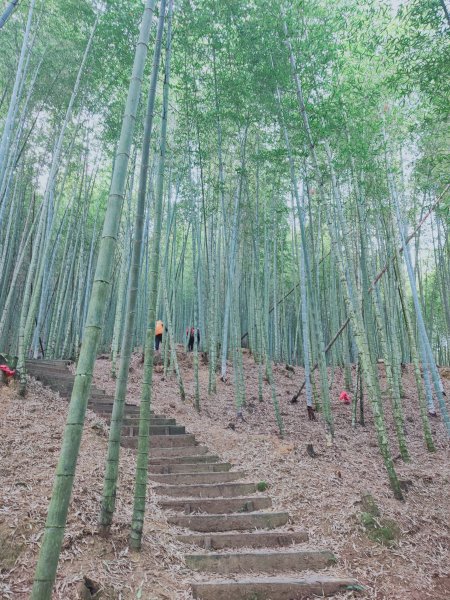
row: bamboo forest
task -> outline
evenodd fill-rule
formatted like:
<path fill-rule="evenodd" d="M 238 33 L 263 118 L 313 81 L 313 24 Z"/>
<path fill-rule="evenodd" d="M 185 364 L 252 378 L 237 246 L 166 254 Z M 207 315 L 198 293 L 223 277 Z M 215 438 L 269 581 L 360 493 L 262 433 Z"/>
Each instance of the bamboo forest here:
<path fill-rule="evenodd" d="M 338 600 L 447 600 L 450 596 L 450 212 L 449 126 L 450 2 L 444 0 L 0 0 L 0 566 L 0 598 L 7 600 L 296 600 L 326 596 Z"/>

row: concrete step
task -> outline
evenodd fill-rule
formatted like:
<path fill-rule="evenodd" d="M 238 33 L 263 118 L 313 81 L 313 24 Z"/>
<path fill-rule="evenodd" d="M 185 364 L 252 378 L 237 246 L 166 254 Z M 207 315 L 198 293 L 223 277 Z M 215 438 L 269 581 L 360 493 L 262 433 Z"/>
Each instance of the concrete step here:
<path fill-rule="evenodd" d="M 101 390 L 92 386 L 91 388 L 89 397 L 92 402 L 112 404 L 114 399 L 113 396 L 107 393 L 103 390 Z M 61 395 L 66 394 L 71 395 L 73 388 L 73 382 L 69 384 L 65 384 L 58 382 L 52 381 L 48 381 L 41 379 L 42 383 L 47 386 L 60 391 Z"/>
<path fill-rule="evenodd" d="M 67 359 L 27 359 L 26 361 L 26 365 L 39 365 L 44 366 L 49 365 L 67 365 L 74 361 L 72 361 Z"/>
<path fill-rule="evenodd" d="M 186 447 L 190 446 L 195 447 L 196 442 L 194 434 L 183 434 L 179 435 L 156 435 L 150 436 L 150 448 L 170 449 Z M 137 448 L 138 437 L 122 436 L 122 444 L 124 447 Z"/>
<path fill-rule="evenodd" d="M 53 389 L 56 389 L 62 393 L 71 393 L 73 386 L 74 378 L 67 379 L 64 377 L 60 377 L 41 375 L 35 375 L 30 373 L 30 375 L 39 381 L 44 385 Z M 92 385 L 91 390 L 91 395 L 98 397 L 105 397 L 112 398 L 104 391 L 99 389 Z"/>
<path fill-rule="evenodd" d="M 49 387 L 57 387 L 63 391 L 67 390 L 71 390 L 73 386 L 73 376 L 69 373 L 65 374 L 47 373 L 41 373 L 31 370 L 27 372 L 31 377 L 33 377 L 45 385 Z"/>
<path fill-rule="evenodd" d="M 91 410 L 95 410 L 102 418 L 110 419 L 111 416 L 114 397 L 109 395 L 104 391 L 92 386 L 88 405 Z M 66 375 L 62 378 L 67 380 L 67 384 L 60 385 L 56 378 L 46 377 L 45 373 L 39 373 L 33 376 L 47 386 L 54 390 L 59 392 L 62 397 L 69 399 L 72 391 L 74 378 L 69 372 L 69 380 Z M 138 419 L 140 407 L 132 404 L 125 404 L 125 416 Z M 154 416 L 153 410 L 150 416 Z"/>
<path fill-rule="evenodd" d="M 221 514 L 243 512 L 250 512 L 262 510 L 272 506 L 271 498 L 261 496 L 259 497 L 227 498 L 201 499 L 189 499 L 163 500 L 159 501 L 160 506 L 164 509 L 168 509 L 189 514 L 194 512 L 198 512 L 214 514 Z"/>
<path fill-rule="evenodd" d="M 291 577 L 269 577 L 245 578 L 234 580 L 223 580 L 200 582 L 192 584 L 192 591 L 195 599 L 204 600 L 299 600 L 315 596 L 326 597 L 359 585 L 355 579 L 329 576 L 318 576 L 314 575 L 303 578 Z"/>
<path fill-rule="evenodd" d="M 113 397 L 108 402 L 94 401 L 89 401 L 89 408 L 94 411 L 100 416 L 106 414 L 111 415 L 113 407 Z M 125 416 L 131 416 L 134 418 L 139 418 L 139 407 L 128 403 L 125 407 Z"/>
<path fill-rule="evenodd" d="M 125 404 L 124 421 L 124 425 L 128 419 L 132 422 L 130 424 L 139 423 L 139 419 L 140 407 L 135 405 L 129 404 Z M 96 411 L 98 415 L 108 421 L 111 421 L 113 403 L 106 405 L 104 410 L 100 410 L 101 407 L 97 407 Z M 160 419 L 159 415 L 153 415 L 152 413 L 150 423 L 152 424 L 153 419 Z"/>
<path fill-rule="evenodd" d="M 36 377 L 44 385 L 59 393 L 62 397 L 70 398 L 73 388 L 73 383 L 67 384 L 44 378 L 40 377 Z M 90 391 L 89 399 L 90 403 L 102 405 L 103 403 L 112 405 L 114 398 L 102 390 L 99 390 L 93 387 Z"/>
<path fill-rule="evenodd" d="M 259 532 L 237 533 L 215 533 L 210 535 L 200 534 L 193 534 L 177 536 L 178 541 L 187 544 L 194 545 L 207 550 L 215 550 L 239 548 L 265 548 L 286 547 L 306 542 L 308 541 L 308 533 L 305 531 L 289 532 L 271 531 L 257 531 Z"/>
<path fill-rule="evenodd" d="M 159 416 L 152 416 L 150 420 L 150 426 L 176 426 L 177 424 L 175 419 L 170 418 L 166 418 Z M 123 420 L 123 426 L 132 426 L 139 427 L 139 416 L 128 415 L 126 414 Z M 111 421 L 111 412 L 106 412 L 97 414 L 109 422 Z"/>
<path fill-rule="evenodd" d="M 37 360 L 35 361 L 27 361 L 27 367 L 30 375 L 34 377 L 55 391 L 59 392 L 61 396 L 67 399 L 70 397 L 74 381 L 74 377 L 67 368 L 70 361 L 47 361 Z M 103 418 L 110 421 L 114 397 L 92 385 L 88 407 L 96 412 Z M 139 415 L 140 409 L 138 405 L 126 404 L 124 425 L 131 427 L 139 425 Z M 154 411 L 151 411 L 152 420 L 150 426 L 176 426 L 176 419 L 168 419 L 161 415 L 155 415 Z M 151 433 L 158 435 L 163 430 L 155 430 Z M 182 431 L 179 429 L 171 431 L 172 435 Z M 126 423 L 128 417 L 130 422 Z"/>
<path fill-rule="evenodd" d="M 112 411 L 113 397 L 108 395 L 103 391 L 94 389 L 90 390 L 90 393 L 88 405 L 91 410 L 95 410 L 97 412 L 108 411 L 110 414 Z M 36 377 L 37 380 L 50 389 L 60 395 L 63 400 L 70 401 L 73 386 L 61 386 L 57 384 L 49 382 L 40 378 Z"/>
<path fill-rule="evenodd" d="M 45 370 L 40 371 L 31 369 L 29 372 L 32 376 L 44 382 L 48 382 L 49 385 L 57 385 L 63 387 L 73 387 L 74 379 L 74 375 L 67 370 L 58 370 L 56 369 L 52 372 Z M 105 393 L 104 390 L 100 390 L 94 385 L 92 385 L 92 390 L 99 392 Z"/>
<path fill-rule="evenodd" d="M 221 463 L 217 462 L 213 463 L 201 462 L 196 463 L 183 463 L 161 464 L 151 464 L 149 467 L 149 473 L 162 474 L 185 473 L 196 473 L 219 472 L 225 472 L 231 469 L 231 463 Z"/>
<path fill-rule="evenodd" d="M 150 465 L 168 465 L 185 463 L 193 465 L 198 464 L 215 463 L 219 461 L 219 457 L 217 455 L 207 454 L 200 454 L 200 453 L 191 455 L 179 456 L 155 457 L 152 451 L 152 456 L 149 462 Z M 206 452 L 209 450 L 205 447 L 201 447 L 206 450 L 201 450 Z M 194 449 L 200 448 L 200 446 L 196 446 Z"/>
<path fill-rule="evenodd" d="M 208 453 L 208 449 L 206 446 L 202 446 L 190 446 L 170 448 L 153 448 L 150 455 L 151 459 L 158 460 L 162 460 L 174 458 L 179 462 L 180 457 L 187 457 L 191 458 L 200 455 L 205 455 Z"/>
<path fill-rule="evenodd" d="M 67 384 L 68 385 L 41 377 L 35 377 L 38 381 L 55 392 L 59 393 L 64 399 L 70 399 L 73 387 L 73 383 Z M 106 404 L 106 410 L 110 405 L 112 408 L 113 397 L 108 395 L 103 391 L 92 387 L 89 397 L 89 403 L 100 407 L 104 404 Z"/>
<path fill-rule="evenodd" d="M 113 402 L 113 397 L 95 398 L 90 397 L 88 403 L 88 407 L 95 412 L 100 413 L 106 411 L 110 411 L 112 414 Z M 67 399 L 70 400 L 71 394 L 68 394 Z M 134 409 L 131 408 L 133 416 L 135 414 Z M 126 413 L 129 411 L 126 409 Z"/>
<path fill-rule="evenodd" d="M 26 361 L 26 370 L 30 372 L 32 371 L 37 372 L 49 372 L 47 373 L 56 372 L 67 373 L 71 374 L 68 368 L 69 363 L 65 361 L 55 362 L 53 363 L 41 361 Z"/>
<path fill-rule="evenodd" d="M 96 409 L 95 410 L 96 412 L 100 412 L 103 410 L 112 411 L 113 401 L 113 397 L 106 395 L 102 392 L 98 392 L 94 390 L 91 390 L 88 403 L 92 410 Z M 67 394 L 67 399 L 70 400 L 71 396 L 71 390 Z"/>
<path fill-rule="evenodd" d="M 231 531 L 259 529 L 273 529 L 285 525 L 289 519 L 289 514 L 285 512 L 276 513 L 274 512 L 255 512 L 251 513 L 212 514 L 204 515 L 183 515 L 169 516 L 167 521 L 171 524 L 201 532 L 210 532 Z"/>
<path fill-rule="evenodd" d="M 241 472 L 233 472 L 230 471 L 226 472 L 188 473 L 158 474 L 151 474 L 150 479 L 157 482 L 168 485 L 179 485 L 184 484 L 188 485 L 224 483 L 238 480 L 245 477 L 245 473 Z"/>
<path fill-rule="evenodd" d="M 68 369 L 66 365 L 47 367 L 33 365 L 31 366 L 26 365 L 26 370 L 28 374 L 32 376 L 37 378 L 43 376 L 48 378 L 53 377 L 60 378 L 64 377 L 68 378 L 70 377 L 73 379 L 74 376 Z"/>
<path fill-rule="evenodd" d="M 226 483 L 212 485 L 208 484 L 198 485 L 174 485 L 158 486 L 153 488 L 156 495 L 183 498 L 191 498 L 195 497 L 208 498 L 219 498 L 217 497 L 230 498 L 250 495 L 256 493 L 256 483 Z"/>
<path fill-rule="evenodd" d="M 31 360 L 27 360 L 25 364 L 27 369 L 31 369 L 31 368 L 35 369 L 46 370 L 53 369 L 64 368 L 68 371 L 67 367 L 71 364 L 70 361 L 59 361 Z"/>
<path fill-rule="evenodd" d="M 150 426 L 149 431 L 151 436 L 157 436 L 178 435 L 185 434 L 185 427 L 176 425 L 153 425 L 150 420 Z M 127 436 L 137 436 L 139 431 L 139 424 L 137 423 L 136 425 L 132 425 L 124 424 L 122 428 L 122 435 Z"/>
<path fill-rule="evenodd" d="M 32 375 L 40 380 L 45 381 L 63 386 L 65 385 L 69 386 L 73 386 L 74 379 L 74 375 L 70 373 L 67 369 L 64 371 L 55 369 L 53 372 L 47 371 L 49 370 L 35 371 L 31 370 L 30 373 L 36 373 Z"/>
<path fill-rule="evenodd" d="M 185 556 L 187 566 L 193 570 L 224 575 L 253 572 L 274 574 L 286 572 L 295 572 L 303 570 L 314 570 L 326 568 L 336 562 L 334 555 L 328 551 L 302 550 L 293 550 L 286 552 L 274 551 L 235 553 L 229 553 L 193 554 Z"/>

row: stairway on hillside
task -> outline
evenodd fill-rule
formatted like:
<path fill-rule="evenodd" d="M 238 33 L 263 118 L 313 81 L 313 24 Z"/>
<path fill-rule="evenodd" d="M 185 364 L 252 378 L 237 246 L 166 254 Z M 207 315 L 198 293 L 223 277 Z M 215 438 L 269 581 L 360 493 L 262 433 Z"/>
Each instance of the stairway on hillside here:
<path fill-rule="evenodd" d="M 158 484 L 152 490 L 158 496 L 160 505 L 168 511 L 168 522 L 184 530 L 177 539 L 190 548 L 185 557 L 186 564 L 195 574 L 192 589 L 194 598 L 205 600 L 294 600 L 334 594 L 341 590 L 358 589 L 358 582 L 351 578 L 316 573 L 336 562 L 331 551 L 312 548 L 307 545 L 308 536 L 306 531 L 295 531 L 289 525 L 289 513 L 272 511 L 271 498 L 258 492 L 258 484 L 245 482 L 246 474 L 233 469 L 230 463 L 221 462 L 219 457 L 210 453 L 207 447 L 198 443 L 193 435 L 185 433 L 185 427 L 177 425 L 175 420 L 152 414 L 150 429 L 151 437 L 150 480 Z M 36 360 L 27 362 L 28 373 L 64 397 L 69 399 L 74 378 L 67 367 L 68 362 Z M 122 440 L 122 446 L 137 447 L 139 407 L 126 403 Z M 111 417 L 113 398 L 93 386 L 89 403 L 90 408 L 106 419 Z M 302 577 L 304 570 L 310 574 Z"/>

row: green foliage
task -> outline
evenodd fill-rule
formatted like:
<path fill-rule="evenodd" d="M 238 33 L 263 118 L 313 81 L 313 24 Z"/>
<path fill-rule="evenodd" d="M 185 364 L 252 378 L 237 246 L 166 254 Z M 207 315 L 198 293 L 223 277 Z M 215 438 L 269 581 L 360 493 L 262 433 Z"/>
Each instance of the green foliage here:
<path fill-rule="evenodd" d="M 448 59 L 450 48 L 450 26 L 447 20 L 440 0 L 413 0 L 402 5 L 399 11 L 397 27 L 391 29 L 391 41 L 388 47 L 390 52 L 396 61 L 396 73 L 391 79 L 391 84 L 405 95 L 415 91 L 425 94 L 435 109 L 443 115 L 448 114 L 448 98 L 450 94 L 450 84 L 448 76 Z"/>
<path fill-rule="evenodd" d="M 256 487 L 259 492 L 263 492 L 267 490 L 268 489 L 268 485 L 266 481 L 261 481 L 259 482 L 258 482 Z"/>
<path fill-rule="evenodd" d="M 352 585 L 346 586 L 345 590 L 352 591 L 361 592 L 365 591 L 366 588 L 363 586 L 355 584 L 356 585 Z"/>
<path fill-rule="evenodd" d="M 399 538 L 401 534 L 399 527 L 394 520 L 388 519 L 383 517 L 379 518 L 367 512 L 363 512 L 360 516 L 360 521 L 370 539 L 386 546 L 393 546 Z"/>
<path fill-rule="evenodd" d="M 392 546 L 398 539 L 401 533 L 399 527 L 393 520 L 382 517 L 379 509 L 372 495 L 370 494 L 365 494 L 362 499 L 362 503 L 364 510 L 359 516 L 359 520 L 364 528 L 366 533 L 370 539 L 386 546 Z"/>

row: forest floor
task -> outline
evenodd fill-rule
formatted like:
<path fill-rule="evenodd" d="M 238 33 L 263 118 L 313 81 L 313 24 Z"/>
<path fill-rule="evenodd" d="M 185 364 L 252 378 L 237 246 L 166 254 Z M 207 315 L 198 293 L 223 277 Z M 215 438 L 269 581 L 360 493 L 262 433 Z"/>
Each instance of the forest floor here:
<path fill-rule="evenodd" d="M 383 467 L 373 425 L 370 407 L 366 405 L 366 427 L 351 427 L 351 409 L 337 400 L 344 387 L 341 370 L 329 370 L 336 435 L 333 446 L 327 446 L 322 418 L 309 422 L 302 397 L 297 405 L 289 403 L 303 377 L 303 370 L 296 367 L 294 374 L 282 365 L 274 366 L 277 393 L 286 430 L 284 439 L 278 437 L 269 384 L 264 381 L 264 401 L 258 402 L 258 371 L 252 357 L 244 353 L 246 400 L 242 419 L 236 417 L 232 368 L 225 383 L 217 379 L 217 395 L 207 395 L 208 367 L 200 365 L 201 413 L 196 412 L 193 405 L 194 388 L 192 358 L 180 348 L 179 357 L 187 395 L 186 403 L 180 402 L 175 375 L 154 374 L 154 412 L 174 417 L 215 453 L 246 471 L 252 481 L 267 481 L 274 508 L 288 510 L 295 526 L 309 531 L 310 544 L 332 550 L 339 560 L 332 572 L 354 576 L 367 588 L 361 593 L 346 592 L 333 597 L 341 599 L 353 597 L 363 600 L 447 600 L 450 596 L 450 445 L 440 418 L 431 419 L 437 453 L 427 453 L 423 443 L 413 374 L 409 366 L 404 374 L 406 429 L 411 462 L 405 465 L 398 455 L 390 408 L 386 411 L 396 469 L 407 490 L 404 503 L 394 499 Z M 108 430 L 104 422 L 88 410 L 54 598 L 69 599 L 77 597 L 84 576 L 103 586 L 102 599 L 184 600 L 192 598 L 188 584 L 194 575 L 183 565 L 184 547 L 175 541 L 176 529 L 168 524 L 150 489 L 142 552 L 133 554 L 127 547 L 133 492 L 134 450 L 122 449 L 116 521 L 108 541 L 96 535 Z M 0 598 L 22 600 L 29 596 L 68 405 L 56 394 L 31 380 L 26 400 L 19 397 L 15 388 L 0 388 Z M 394 538 L 388 545 L 372 539 L 374 531 L 362 525 L 363 496 L 371 493 L 381 515 L 375 521 L 385 526 L 383 533 Z M 132 356 L 127 402 L 139 403 L 142 368 L 139 355 Z M 110 360 L 97 360 L 94 381 L 97 386 L 113 394 L 115 384 L 110 375 Z M 316 455 L 313 459 L 305 449 L 312 443 Z M 450 379 L 443 380 L 450 397 Z"/>

